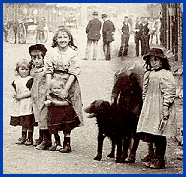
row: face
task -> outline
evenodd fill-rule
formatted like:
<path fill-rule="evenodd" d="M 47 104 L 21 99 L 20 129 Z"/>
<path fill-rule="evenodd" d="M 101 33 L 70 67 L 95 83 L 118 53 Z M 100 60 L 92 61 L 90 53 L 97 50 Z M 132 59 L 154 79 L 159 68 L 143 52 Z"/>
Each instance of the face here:
<path fill-rule="evenodd" d="M 128 23 L 128 18 L 124 18 L 124 22 L 127 23 Z"/>
<path fill-rule="evenodd" d="M 53 94 L 58 95 L 62 92 L 63 89 L 62 86 L 55 84 L 57 85 L 53 84 L 55 85 L 52 85 L 51 90 Z"/>
<path fill-rule="evenodd" d="M 162 68 L 162 61 L 159 57 L 151 56 L 150 57 L 150 61 L 149 59 L 151 67 L 156 70 L 160 68 L 161 66 Z"/>
<path fill-rule="evenodd" d="M 19 67 L 18 71 L 20 76 L 24 78 L 25 77 L 29 76 L 30 70 L 28 67 L 23 65 L 24 66 Z"/>
<path fill-rule="evenodd" d="M 60 31 L 58 34 L 57 39 L 57 40 L 59 47 L 63 48 L 67 47 L 70 40 L 70 38 L 68 34 L 67 33 L 67 32 Z"/>
<path fill-rule="evenodd" d="M 42 54 L 42 52 L 38 50 L 33 50 L 31 53 L 31 58 L 33 62 L 33 65 L 36 67 L 41 67 L 42 66 L 44 62 Z"/>

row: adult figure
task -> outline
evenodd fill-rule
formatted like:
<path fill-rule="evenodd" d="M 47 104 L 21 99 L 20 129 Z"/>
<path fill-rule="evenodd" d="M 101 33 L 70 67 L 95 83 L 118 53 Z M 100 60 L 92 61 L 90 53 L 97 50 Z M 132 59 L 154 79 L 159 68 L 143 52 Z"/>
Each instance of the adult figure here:
<path fill-rule="evenodd" d="M 38 43 L 40 41 L 44 40 L 44 28 L 46 24 L 44 17 L 42 17 L 38 22 L 36 32 L 36 43 Z"/>
<path fill-rule="evenodd" d="M 98 17 L 98 13 L 97 12 L 93 12 L 93 19 L 91 19 L 88 23 L 87 28 L 86 26 L 87 40 L 86 55 L 84 59 L 86 60 L 89 59 L 90 55 L 91 44 L 92 46 L 93 44 L 93 60 L 96 60 L 97 56 L 97 52 L 98 42 L 99 41 L 101 36 L 100 32 L 102 24 L 100 20 L 96 17 Z"/>
<path fill-rule="evenodd" d="M 3 28 L 4 38 L 5 42 L 8 42 L 7 38 L 8 36 L 8 29 L 9 31 L 8 27 L 8 23 L 5 21 L 3 21 Z"/>
<path fill-rule="evenodd" d="M 114 42 L 113 33 L 115 31 L 115 27 L 112 21 L 108 20 L 108 18 L 107 14 L 102 14 L 102 18 L 104 22 L 103 25 L 102 31 L 103 43 L 103 50 L 105 55 L 105 59 L 108 60 L 112 59 L 111 58 L 110 53 L 110 44 L 113 40 Z"/>
<path fill-rule="evenodd" d="M 155 32 L 156 44 L 160 45 L 160 35 L 161 23 L 160 19 L 157 19 L 155 22 L 154 26 L 155 30 Z M 174 27 L 173 30 L 175 29 Z M 173 34 L 175 34 L 174 32 Z"/>
<path fill-rule="evenodd" d="M 128 54 L 128 49 L 129 45 L 128 45 L 130 34 L 130 28 L 131 28 L 129 23 L 129 19 L 128 16 L 125 16 L 124 19 L 123 26 L 121 30 L 121 46 L 118 54 L 119 58 L 121 56 L 127 56 Z"/>
<path fill-rule="evenodd" d="M 134 32 L 135 30 L 135 43 L 136 57 L 139 57 L 139 43 L 141 38 L 140 37 L 140 22 L 141 24 L 140 18 L 136 18 L 136 22 Z"/>
<path fill-rule="evenodd" d="M 149 41 L 150 38 L 148 24 L 148 19 L 144 17 L 141 17 L 141 21 L 142 21 L 140 30 L 141 40 L 141 54 L 142 56 L 146 55 L 149 51 L 150 50 Z"/>
<path fill-rule="evenodd" d="M 15 41 L 14 42 L 16 45 L 17 41 L 17 37 L 19 25 L 19 20 L 15 20 L 14 22 L 13 20 L 12 27 L 15 37 Z"/>

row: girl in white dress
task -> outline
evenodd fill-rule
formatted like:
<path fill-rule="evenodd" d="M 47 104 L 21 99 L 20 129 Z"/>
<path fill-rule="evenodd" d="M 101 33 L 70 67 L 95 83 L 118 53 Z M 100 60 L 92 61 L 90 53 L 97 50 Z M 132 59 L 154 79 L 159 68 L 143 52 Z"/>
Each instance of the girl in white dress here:
<path fill-rule="evenodd" d="M 18 74 L 17 78 L 12 82 L 12 85 L 15 91 L 15 93 L 13 97 L 14 98 L 12 108 L 11 118 L 10 121 L 10 125 L 15 126 L 19 125 L 22 126 L 22 137 L 17 140 L 19 141 L 15 144 L 19 144 L 32 145 L 33 143 L 33 136 L 34 118 L 32 109 L 31 93 L 31 89 L 33 81 L 32 77 L 30 75 L 31 66 L 27 60 L 23 59 L 16 64 L 16 71 Z M 27 137 L 27 131 L 28 133 L 28 140 Z"/>
<path fill-rule="evenodd" d="M 176 93 L 174 78 L 171 72 L 170 73 L 170 68 L 167 57 L 166 57 L 161 49 L 157 48 L 152 48 L 150 51 L 143 59 L 146 60 L 147 71 L 144 76 L 143 89 L 143 105 L 139 119 L 137 129 L 137 133 L 139 133 L 145 137 L 146 141 L 150 141 L 155 144 L 155 153 L 154 151 L 155 156 L 145 165 L 151 168 L 161 169 L 165 167 L 164 157 L 166 149 L 166 137 L 175 136 L 176 131 L 175 108 L 174 104 L 174 100 Z"/>

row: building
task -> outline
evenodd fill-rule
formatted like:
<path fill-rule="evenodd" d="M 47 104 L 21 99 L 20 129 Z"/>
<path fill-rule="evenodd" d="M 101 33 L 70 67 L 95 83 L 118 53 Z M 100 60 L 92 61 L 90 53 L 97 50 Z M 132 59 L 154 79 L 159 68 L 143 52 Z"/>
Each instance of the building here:
<path fill-rule="evenodd" d="M 171 50 L 173 52 L 176 61 L 183 61 L 183 3 L 153 3 L 148 5 L 148 12 L 150 15 L 150 17 L 156 19 L 156 18 L 160 18 L 161 22 L 161 42 L 162 46 L 166 48 L 167 50 Z"/>

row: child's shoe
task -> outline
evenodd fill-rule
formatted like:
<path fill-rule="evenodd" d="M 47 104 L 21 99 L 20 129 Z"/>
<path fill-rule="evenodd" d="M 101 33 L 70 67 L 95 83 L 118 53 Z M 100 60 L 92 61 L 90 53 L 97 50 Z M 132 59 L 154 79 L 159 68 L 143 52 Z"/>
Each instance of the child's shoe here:
<path fill-rule="evenodd" d="M 50 146 L 51 148 L 52 143 L 47 141 L 41 141 L 43 142 L 35 147 L 37 150 L 45 150 L 49 149 Z"/>
<path fill-rule="evenodd" d="M 25 143 L 26 139 L 24 137 L 20 137 L 16 143 L 17 144 L 19 144 L 20 145 Z"/>
<path fill-rule="evenodd" d="M 33 139 L 27 139 L 25 143 L 23 144 L 30 146 L 28 145 L 33 145 Z"/>
<path fill-rule="evenodd" d="M 149 167 L 153 169 L 164 169 L 165 167 L 165 162 L 161 160 L 157 159 L 154 159 L 154 160 Z"/>
<path fill-rule="evenodd" d="M 34 143 L 33 141 L 33 146 L 37 146 L 42 143 L 43 140 L 41 139 L 36 139 Z"/>
<path fill-rule="evenodd" d="M 130 163 L 134 163 L 135 161 L 136 155 L 132 153 L 129 155 L 129 156 L 127 161 L 124 162 Z"/>
<path fill-rule="evenodd" d="M 148 154 L 145 158 L 141 159 L 141 161 L 145 166 L 150 167 L 150 164 L 151 166 L 153 159 L 154 161 L 154 156 Z"/>
<path fill-rule="evenodd" d="M 70 137 L 66 137 L 64 138 L 63 147 L 60 148 L 59 152 L 66 153 L 67 153 L 71 152 L 70 139 Z"/>
<path fill-rule="evenodd" d="M 62 146 L 60 145 L 54 145 L 48 148 L 50 149 L 48 150 L 53 151 L 59 151 L 61 147 L 62 149 Z"/>

